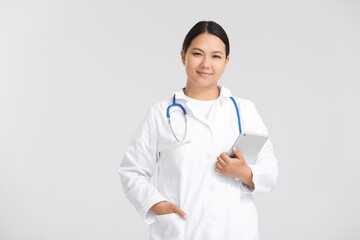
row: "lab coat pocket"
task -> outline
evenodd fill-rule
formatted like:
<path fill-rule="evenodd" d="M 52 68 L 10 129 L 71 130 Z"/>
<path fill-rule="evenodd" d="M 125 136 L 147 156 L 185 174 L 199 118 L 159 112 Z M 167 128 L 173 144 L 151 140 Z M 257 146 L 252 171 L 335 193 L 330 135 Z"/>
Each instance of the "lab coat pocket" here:
<path fill-rule="evenodd" d="M 186 220 L 181 217 L 176 213 L 171 213 L 169 214 L 155 215 L 157 219 L 158 220 L 154 223 L 150 225 L 150 240 L 185 240 L 185 226 Z"/>

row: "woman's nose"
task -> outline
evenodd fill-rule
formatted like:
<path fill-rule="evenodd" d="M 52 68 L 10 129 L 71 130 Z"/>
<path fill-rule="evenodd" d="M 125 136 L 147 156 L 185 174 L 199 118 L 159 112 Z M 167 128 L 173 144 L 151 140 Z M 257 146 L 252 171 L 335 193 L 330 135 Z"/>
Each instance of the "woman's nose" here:
<path fill-rule="evenodd" d="M 208 68 L 210 65 L 210 60 L 206 57 L 205 57 L 202 59 L 201 66 L 202 67 Z"/>

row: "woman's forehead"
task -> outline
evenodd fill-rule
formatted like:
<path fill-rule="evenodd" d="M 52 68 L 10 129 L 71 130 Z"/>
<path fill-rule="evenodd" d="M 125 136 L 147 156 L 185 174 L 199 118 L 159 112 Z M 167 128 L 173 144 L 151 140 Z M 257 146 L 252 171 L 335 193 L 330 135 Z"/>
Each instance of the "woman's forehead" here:
<path fill-rule="evenodd" d="M 195 48 L 200 51 L 199 49 L 204 50 L 202 51 L 207 51 L 211 52 L 216 51 L 224 51 L 225 47 L 225 45 L 222 40 L 218 37 L 212 34 L 204 34 L 206 33 L 198 35 L 196 38 L 193 39 L 191 43 L 190 48 L 191 49 Z"/>

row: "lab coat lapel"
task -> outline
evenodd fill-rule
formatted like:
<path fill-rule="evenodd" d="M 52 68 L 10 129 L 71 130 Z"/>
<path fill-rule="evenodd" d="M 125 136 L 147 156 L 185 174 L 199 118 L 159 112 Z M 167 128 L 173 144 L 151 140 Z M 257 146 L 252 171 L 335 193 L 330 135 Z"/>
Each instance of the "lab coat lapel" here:
<path fill-rule="evenodd" d="M 211 124 L 214 120 L 217 116 L 218 117 L 221 110 L 223 106 L 223 100 L 218 98 L 216 102 L 215 102 L 213 106 L 210 110 L 207 117 L 208 124 L 211 125 Z"/>
<path fill-rule="evenodd" d="M 193 102 L 189 101 L 187 102 L 186 103 L 187 107 L 190 111 L 193 116 L 198 120 L 202 122 L 207 125 L 208 125 L 208 120 L 206 119 L 201 118 L 198 114 L 197 112 L 193 111 Z"/>
<path fill-rule="evenodd" d="M 194 111 L 194 107 L 191 101 L 187 101 L 187 100 L 183 91 L 184 91 L 185 88 L 181 89 L 183 90 L 176 91 L 175 95 L 176 101 L 177 103 L 181 103 L 185 108 L 187 112 L 188 116 L 193 116 L 195 120 L 199 121 L 209 127 L 207 119 L 200 118 L 198 114 Z"/>
<path fill-rule="evenodd" d="M 222 107 L 225 99 L 230 97 L 231 93 L 229 89 L 223 86 L 218 85 L 218 89 L 220 90 L 220 95 L 218 99 L 217 99 L 212 107 L 209 112 L 206 119 L 200 118 L 197 114 L 197 113 L 193 111 L 193 106 L 191 101 L 187 101 L 184 92 L 183 92 L 185 88 L 176 92 L 175 95 L 176 101 L 184 103 L 188 112 L 188 114 L 190 113 L 191 115 L 195 117 L 195 119 L 201 122 L 207 126 L 211 130 L 210 126 L 214 119 L 215 118 L 216 118 Z"/>

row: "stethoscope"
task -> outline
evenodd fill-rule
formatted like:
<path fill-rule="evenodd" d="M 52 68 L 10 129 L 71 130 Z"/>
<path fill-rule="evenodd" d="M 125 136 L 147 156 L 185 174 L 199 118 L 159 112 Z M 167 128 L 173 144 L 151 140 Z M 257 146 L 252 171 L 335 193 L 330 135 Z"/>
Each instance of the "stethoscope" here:
<path fill-rule="evenodd" d="M 170 126 L 172 133 L 176 140 L 173 139 L 172 142 L 185 143 L 190 143 L 191 141 L 191 139 L 189 139 L 185 141 L 187 133 L 187 113 L 184 107 L 180 104 L 175 102 L 175 95 L 174 93 L 173 100 L 173 104 L 169 105 L 167 109 L 167 114 L 168 122 Z M 185 134 L 182 140 L 180 141 L 177 137 L 172 127 L 171 122 L 169 111 L 170 111 L 171 107 L 175 107 L 173 106 L 177 106 L 181 108 L 183 112 L 185 120 Z M 231 95 L 230 98 L 232 101 L 236 109 L 238 121 L 239 131 L 241 135 L 241 131 L 242 133 L 241 126 L 240 117 L 238 107 L 233 97 Z"/>

